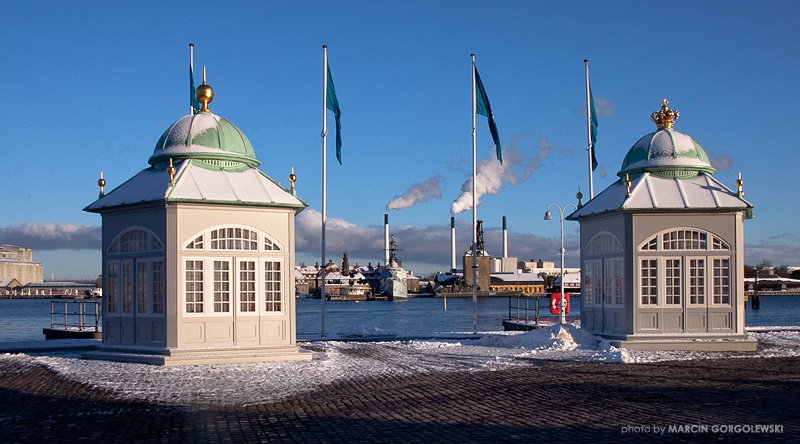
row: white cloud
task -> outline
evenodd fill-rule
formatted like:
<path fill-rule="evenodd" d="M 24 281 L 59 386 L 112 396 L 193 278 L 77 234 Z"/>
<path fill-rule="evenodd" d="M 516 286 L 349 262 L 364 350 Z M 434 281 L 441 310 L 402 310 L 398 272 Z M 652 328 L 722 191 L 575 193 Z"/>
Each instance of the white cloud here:
<path fill-rule="evenodd" d="M 101 249 L 101 228 L 96 226 L 71 224 L 69 223 L 57 224 L 49 222 L 42 222 L 36 223 L 28 222 L 18 225 L 11 225 L 4 227 L 0 227 L 0 243 L 10 244 L 37 250 L 48 250 L 71 249 L 77 250 L 88 249 Z"/>

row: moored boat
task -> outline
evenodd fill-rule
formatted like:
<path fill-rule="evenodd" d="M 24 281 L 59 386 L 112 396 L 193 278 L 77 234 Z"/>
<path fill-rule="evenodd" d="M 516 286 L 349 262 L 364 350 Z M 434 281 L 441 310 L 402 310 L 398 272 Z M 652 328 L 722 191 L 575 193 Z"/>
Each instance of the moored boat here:
<path fill-rule="evenodd" d="M 389 300 L 406 300 L 408 297 L 407 276 L 407 272 L 396 258 L 396 243 L 392 237 L 390 244 L 390 257 L 389 262 L 384 268 L 377 270 L 377 276 L 372 280 L 378 282 L 374 287 L 374 294 L 376 298 L 385 297 Z"/>

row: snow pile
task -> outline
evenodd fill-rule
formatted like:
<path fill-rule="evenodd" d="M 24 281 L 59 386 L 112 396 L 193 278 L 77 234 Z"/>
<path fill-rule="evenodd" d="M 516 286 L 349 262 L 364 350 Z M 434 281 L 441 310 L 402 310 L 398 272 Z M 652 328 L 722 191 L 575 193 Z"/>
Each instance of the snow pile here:
<path fill-rule="evenodd" d="M 594 350 L 603 341 L 598 337 L 571 324 L 556 324 L 547 327 L 513 335 L 502 335 L 488 334 L 479 339 L 478 343 L 483 346 L 527 349 L 534 350 L 559 350 L 563 351 L 574 350 L 578 348 Z"/>
<path fill-rule="evenodd" d="M 544 359 L 571 359 L 580 358 L 603 362 L 626 362 L 627 354 L 612 345 L 607 341 L 584 330 L 573 324 L 556 324 L 547 327 L 513 335 L 503 335 L 491 334 L 483 336 L 477 343 L 489 347 L 498 347 L 519 349 L 526 351 L 515 356 L 524 357 Z"/>

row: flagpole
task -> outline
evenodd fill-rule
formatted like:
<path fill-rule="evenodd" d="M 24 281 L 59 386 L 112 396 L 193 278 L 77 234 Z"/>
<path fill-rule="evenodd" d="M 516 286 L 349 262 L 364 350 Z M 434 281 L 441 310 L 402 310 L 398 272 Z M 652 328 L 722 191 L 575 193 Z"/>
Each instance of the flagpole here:
<path fill-rule="evenodd" d="M 327 122 L 327 79 L 328 75 L 327 70 L 327 46 L 323 45 L 324 58 L 323 65 L 323 127 L 321 135 L 322 137 L 322 209 L 321 254 L 322 256 L 320 274 L 321 273 L 320 295 L 321 305 L 321 336 L 325 336 L 325 280 L 326 264 L 325 260 L 326 254 L 326 152 Z"/>
<path fill-rule="evenodd" d="M 476 95 L 475 59 L 475 55 L 471 53 L 472 65 L 472 209 L 473 220 L 472 227 L 473 231 L 472 248 L 472 264 L 473 310 L 473 334 L 477 334 L 477 277 L 478 273 L 477 262 L 477 201 L 476 197 L 477 193 L 476 186 Z"/>
<path fill-rule="evenodd" d="M 189 43 L 190 51 L 190 77 L 193 77 L 193 51 L 194 47 L 193 43 Z M 190 97 L 190 115 L 193 115 L 195 110 L 193 105 L 193 101 L 191 99 L 191 95 Z M 193 80 L 192 78 L 192 82 L 193 84 Z"/>
<path fill-rule="evenodd" d="M 588 160 L 589 172 L 590 188 L 589 186 L 591 200 L 594 196 L 593 191 L 593 157 L 592 152 L 594 148 L 592 141 L 591 117 L 590 100 L 589 72 L 588 67 L 588 59 L 585 59 L 585 69 L 586 91 L 587 128 L 587 144 Z"/>

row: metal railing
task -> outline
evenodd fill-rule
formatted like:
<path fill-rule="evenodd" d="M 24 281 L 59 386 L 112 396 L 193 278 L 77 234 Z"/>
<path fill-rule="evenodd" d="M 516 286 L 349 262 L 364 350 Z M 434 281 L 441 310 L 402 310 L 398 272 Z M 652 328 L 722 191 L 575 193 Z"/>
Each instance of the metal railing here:
<path fill-rule="evenodd" d="M 99 301 L 51 301 L 51 328 L 74 329 L 83 330 L 100 331 L 101 319 L 101 310 Z"/>
<path fill-rule="evenodd" d="M 509 312 L 508 319 L 511 320 L 528 322 L 538 323 L 539 319 L 539 299 L 548 296 L 544 294 L 533 294 L 531 295 L 527 295 L 513 296 L 509 297 Z M 533 311 L 533 317 L 530 316 L 531 311 Z"/>

